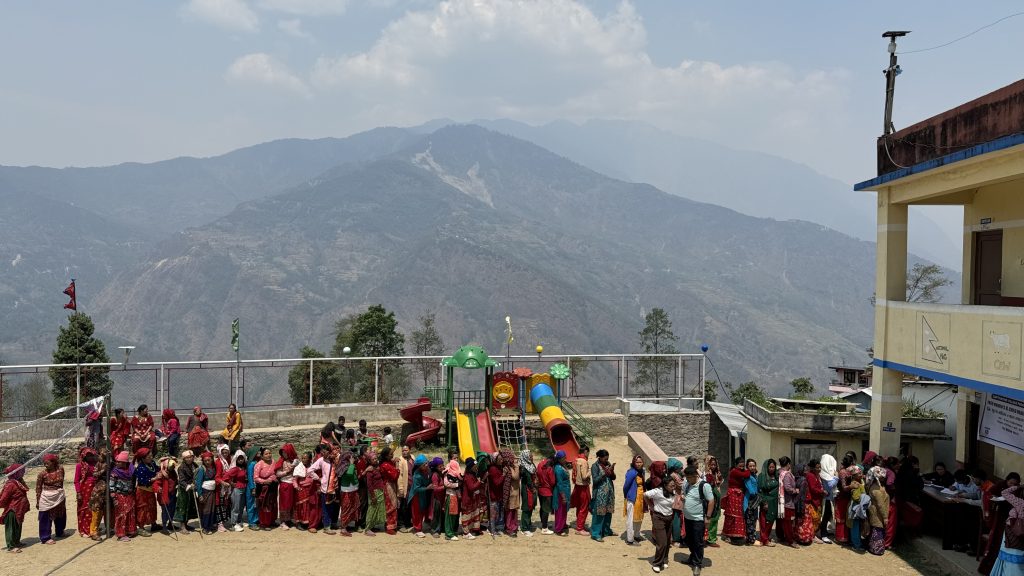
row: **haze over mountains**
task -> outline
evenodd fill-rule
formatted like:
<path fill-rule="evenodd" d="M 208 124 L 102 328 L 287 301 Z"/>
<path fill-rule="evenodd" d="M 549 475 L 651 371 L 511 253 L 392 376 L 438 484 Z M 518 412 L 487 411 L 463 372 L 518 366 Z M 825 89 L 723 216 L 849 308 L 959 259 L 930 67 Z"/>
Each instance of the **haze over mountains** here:
<path fill-rule="evenodd" d="M 433 310 L 448 346 L 471 341 L 498 349 L 506 313 L 514 318 L 523 353 L 540 341 L 551 352 L 635 352 L 643 314 L 656 306 L 668 310 L 684 352 L 709 342 L 723 378 L 736 382 L 753 379 L 773 386 L 803 374 L 823 378 L 829 362 L 865 362 L 864 348 L 870 344 L 874 245 L 810 222 L 758 218 L 608 177 L 526 141 L 476 126 L 425 127 L 414 129 L 382 128 L 343 139 L 275 141 L 207 159 L 181 158 L 153 164 L 64 170 L 0 167 L 0 199 L 13 209 L 0 212 L 0 308 L 5 329 L 0 335 L 0 357 L 5 361 L 46 361 L 63 314 L 61 290 L 69 277 L 79 278 L 81 310 L 91 314 L 108 345 L 137 344 L 133 359 L 207 359 L 229 357 L 229 324 L 233 317 L 242 317 L 246 357 L 291 357 L 304 343 L 329 350 L 335 320 L 377 302 L 396 311 L 402 330 L 411 331 L 418 315 Z M 534 130 L 501 121 L 491 127 L 540 141 L 593 168 L 639 181 L 633 174 L 660 162 L 653 154 L 625 155 L 651 128 L 612 123 L 572 128 L 554 124 Z M 666 168 L 657 179 L 693 177 L 692 198 L 737 202 L 745 181 L 718 168 L 755 162 L 744 154 L 720 146 L 693 158 L 690 172 Z M 786 161 L 765 157 L 789 189 L 812 190 L 821 183 Z M 634 140 L 594 141 L 605 130 L 635 130 Z M 766 185 L 764 195 L 778 198 L 786 191 Z M 749 180 L 769 169 L 754 163 Z"/>

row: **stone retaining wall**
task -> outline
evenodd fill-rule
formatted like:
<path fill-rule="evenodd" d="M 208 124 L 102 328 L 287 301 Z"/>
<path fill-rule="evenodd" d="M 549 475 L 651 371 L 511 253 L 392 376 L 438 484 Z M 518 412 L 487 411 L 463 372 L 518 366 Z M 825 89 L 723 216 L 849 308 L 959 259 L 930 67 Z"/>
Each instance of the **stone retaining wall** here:
<path fill-rule="evenodd" d="M 666 454 L 682 459 L 692 454 L 702 460 L 709 451 L 709 436 L 710 414 L 706 412 L 672 412 L 642 413 L 632 412 L 627 419 L 627 431 L 632 432 L 645 432 Z"/>

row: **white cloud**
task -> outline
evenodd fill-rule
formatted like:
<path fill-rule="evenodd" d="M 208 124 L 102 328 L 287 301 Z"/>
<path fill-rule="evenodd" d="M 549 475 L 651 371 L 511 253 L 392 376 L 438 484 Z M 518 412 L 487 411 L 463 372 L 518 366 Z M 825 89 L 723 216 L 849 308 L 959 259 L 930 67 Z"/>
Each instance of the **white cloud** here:
<path fill-rule="evenodd" d="M 259 19 L 257 15 L 244 0 L 191 0 L 182 9 L 182 14 L 229 30 L 255 32 L 259 30 Z"/>
<path fill-rule="evenodd" d="M 777 62 L 722 65 L 714 62 L 685 60 L 670 66 L 655 65 L 648 53 L 645 25 L 630 2 L 623 2 L 609 15 L 599 16 L 581 2 L 570 0 L 527 2 L 515 0 L 448 0 L 428 9 L 408 11 L 385 28 L 372 46 L 363 52 L 319 57 L 310 77 L 313 86 L 351 99 L 368 121 L 381 123 L 449 116 L 465 119 L 501 116 L 530 122 L 605 117 L 646 120 L 677 132 L 797 157 L 807 150 L 820 150 L 821 139 L 834 136 L 848 78 L 844 71 L 824 70 L 800 72 Z"/>
<path fill-rule="evenodd" d="M 277 24 L 279 30 L 288 35 L 297 38 L 311 40 L 312 36 L 303 29 L 301 20 L 297 18 L 293 19 L 279 20 Z"/>
<path fill-rule="evenodd" d="M 343 14 L 346 10 L 349 3 L 348 0 L 259 0 L 259 7 L 265 10 L 283 12 L 291 14 L 312 16 L 329 15 L 336 15 Z"/>
<path fill-rule="evenodd" d="M 242 83 L 255 83 L 284 89 L 307 98 L 313 96 L 306 84 L 289 70 L 287 66 L 266 53 L 252 53 L 239 58 L 232 63 L 227 72 L 227 78 L 232 81 Z"/>

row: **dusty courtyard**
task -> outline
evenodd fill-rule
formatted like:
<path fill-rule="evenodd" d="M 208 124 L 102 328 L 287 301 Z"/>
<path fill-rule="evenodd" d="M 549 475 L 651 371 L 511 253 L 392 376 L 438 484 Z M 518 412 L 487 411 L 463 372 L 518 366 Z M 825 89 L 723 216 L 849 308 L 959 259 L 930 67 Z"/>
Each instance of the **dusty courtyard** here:
<path fill-rule="evenodd" d="M 534 574 L 641 575 L 653 574 L 647 560 L 655 550 L 650 542 L 638 547 L 627 546 L 619 537 L 598 544 L 583 536 L 558 537 L 537 535 L 532 538 L 485 537 L 472 541 L 447 542 L 442 539 L 417 539 L 410 534 L 344 537 L 282 530 L 217 534 L 200 538 L 198 533 L 176 538 L 160 534 L 123 543 L 112 540 L 98 543 L 74 533 L 74 489 L 69 483 L 66 489 L 69 500 L 68 536 L 51 546 L 39 545 L 35 506 L 28 514 L 23 532 L 23 553 L 15 554 L 0 553 L 0 575 L 45 574 L 69 575 L 146 573 L 191 575 L 219 573 L 242 574 L 333 574 L 406 576 L 443 573 L 481 573 L 493 576 Z M 834 545 L 818 545 L 803 549 L 723 546 L 706 552 L 705 575 L 787 574 L 812 566 L 815 574 L 921 574 L 894 554 L 877 557 L 857 554 Z M 599 439 L 596 448 L 607 448 L 621 475 L 631 457 L 624 438 Z M 679 563 L 687 557 L 685 549 L 673 548 L 672 564 L 665 574 L 690 575 L 690 569 Z M 620 534 L 625 523 L 621 514 L 614 515 L 613 529 Z M 73 464 L 64 463 L 69 481 L 73 476 Z M 32 487 L 34 473 L 25 478 Z M 649 521 L 644 522 L 644 532 L 650 529 Z"/>

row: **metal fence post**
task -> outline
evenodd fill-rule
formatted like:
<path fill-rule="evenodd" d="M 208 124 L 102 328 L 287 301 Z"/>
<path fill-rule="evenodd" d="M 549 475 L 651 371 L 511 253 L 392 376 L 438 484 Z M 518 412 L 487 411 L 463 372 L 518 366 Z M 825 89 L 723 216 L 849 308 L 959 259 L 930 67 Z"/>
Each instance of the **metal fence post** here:
<path fill-rule="evenodd" d="M 677 382 L 676 391 L 678 398 L 678 406 L 681 410 L 683 403 L 682 397 L 684 393 L 683 388 L 684 379 L 683 378 L 683 360 L 681 355 L 677 359 Z"/>
<path fill-rule="evenodd" d="M 313 394 L 314 378 L 313 374 L 314 366 L 314 360 L 310 358 L 309 373 L 309 385 L 308 406 L 312 408 L 313 402 Z"/>
<path fill-rule="evenodd" d="M 80 407 L 77 406 L 81 404 L 81 365 L 80 363 L 76 365 L 76 418 L 80 418 Z"/>
<path fill-rule="evenodd" d="M 161 408 L 161 411 L 169 406 L 169 396 L 166 392 L 167 387 L 166 380 L 166 372 L 165 365 L 161 364 L 159 368 L 158 385 L 158 396 L 159 394 L 158 404 Z"/>
<path fill-rule="evenodd" d="M 379 391 L 379 359 L 375 359 L 374 362 L 375 369 L 374 382 L 374 405 L 378 405 Z"/>

